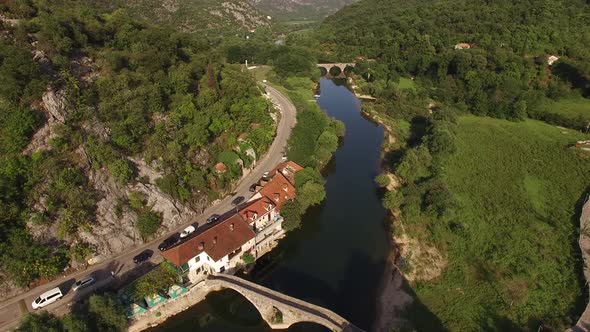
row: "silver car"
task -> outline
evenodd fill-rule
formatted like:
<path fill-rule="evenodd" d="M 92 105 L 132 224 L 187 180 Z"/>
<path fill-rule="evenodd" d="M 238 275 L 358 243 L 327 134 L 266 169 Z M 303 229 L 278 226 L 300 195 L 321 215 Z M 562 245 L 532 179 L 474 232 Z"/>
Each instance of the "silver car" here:
<path fill-rule="evenodd" d="M 77 291 L 78 290 L 86 287 L 91 285 L 95 282 L 95 278 L 91 276 L 86 276 L 75 282 L 72 288 L 73 291 Z"/>

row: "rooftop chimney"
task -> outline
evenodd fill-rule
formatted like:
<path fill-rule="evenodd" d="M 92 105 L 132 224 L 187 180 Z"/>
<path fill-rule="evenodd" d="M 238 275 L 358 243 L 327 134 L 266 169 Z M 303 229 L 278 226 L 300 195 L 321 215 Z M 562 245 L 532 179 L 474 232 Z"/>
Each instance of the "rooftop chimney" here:
<path fill-rule="evenodd" d="M 283 190 L 286 192 L 288 192 L 288 185 L 285 184 L 283 187 Z"/>
<path fill-rule="evenodd" d="M 217 242 L 217 236 L 214 237 L 212 242 L 214 243 L 212 244 L 216 244 Z"/>
<path fill-rule="evenodd" d="M 230 230 L 233 231 L 234 229 L 234 223 L 231 223 L 230 226 Z"/>
<path fill-rule="evenodd" d="M 203 250 L 204 248 L 205 242 L 200 242 L 198 246 L 199 251 L 200 250 Z"/>

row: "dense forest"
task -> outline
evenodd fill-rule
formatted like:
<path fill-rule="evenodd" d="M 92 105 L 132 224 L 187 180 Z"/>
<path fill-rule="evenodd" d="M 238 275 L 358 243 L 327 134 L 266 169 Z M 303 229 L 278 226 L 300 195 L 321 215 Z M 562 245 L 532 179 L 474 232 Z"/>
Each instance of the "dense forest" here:
<path fill-rule="evenodd" d="M 582 1 L 543 2 L 539 1 L 409 1 L 363 0 L 327 18 L 315 34 L 321 46 L 316 56 L 327 61 L 355 60 L 357 64 L 351 74 L 360 91 L 378 97 L 376 102 L 363 105 L 364 110 L 384 122 L 396 139 L 384 146 L 384 173 L 375 180 L 383 187 L 391 183 L 389 172 L 394 173 L 397 187 L 384 195 L 384 204 L 394 215 L 393 232 L 396 239 L 417 238 L 423 247 L 406 249 L 408 255 L 397 264 L 402 274 L 415 276 L 409 290 L 414 296 L 414 303 L 402 314 L 408 325 L 396 327 L 405 330 L 476 330 L 563 329 L 574 322 L 583 301 L 580 291 L 583 287 L 576 225 L 581 202 L 587 193 L 589 183 L 588 154 L 571 147 L 578 140 L 589 139 L 585 133 L 590 123 L 590 32 L 590 6 Z M 433 273 L 441 265 L 444 271 L 419 279 L 429 270 Z M 542 120 L 561 128 L 526 118 Z M 420 258 L 420 252 L 432 253 Z M 550 56 L 559 58 L 550 63 Z"/>
<path fill-rule="evenodd" d="M 390 98 L 395 92 L 400 76 L 413 76 L 429 89 L 428 96 L 462 110 L 476 114 L 512 119 L 530 116 L 577 128 L 586 127 L 588 119 L 576 113 L 570 116 L 561 112 L 541 112 L 548 101 L 590 97 L 590 51 L 587 46 L 590 41 L 590 32 L 587 28 L 590 21 L 590 10 L 586 2 L 574 0 L 563 1 L 558 4 L 544 1 L 513 2 L 509 1 L 414 1 L 394 2 L 386 0 L 368 0 L 351 5 L 325 21 L 317 35 L 321 41 L 325 52 L 323 56 L 329 59 L 364 59 L 358 71 L 373 83 L 368 92 Z M 551 66 L 547 66 L 547 58 L 550 54 L 561 58 Z M 470 49 L 455 49 L 455 44 L 469 44 Z"/>

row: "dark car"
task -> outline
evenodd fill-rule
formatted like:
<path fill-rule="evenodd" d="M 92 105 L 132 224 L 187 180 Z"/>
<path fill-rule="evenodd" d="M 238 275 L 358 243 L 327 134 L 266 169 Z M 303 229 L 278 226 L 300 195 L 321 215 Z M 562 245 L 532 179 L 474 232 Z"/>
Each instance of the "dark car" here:
<path fill-rule="evenodd" d="M 133 260 L 135 264 L 139 264 L 150 259 L 152 257 L 153 253 L 153 251 L 151 250 L 146 250 L 144 251 L 133 258 Z"/>
<path fill-rule="evenodd" d="M 158 247 L 158 248 L 160 251 L 164 251 L 168 249 L 174 245 L 178 242 L 178 238 L 176 237 L 170 237 L 163 241 Z"/>
<path fill-rule="evenodd" d="M 249 191 L 251 192 L 255 192 L 257 187 L 257 184 L 253 184 L 249 187 Z"/>
<path fill-rule="evenodd" d="M 220 216 L 218 214 L 214 214 L 212 215 L 208 218 L 206 222 L 209 223 L 211 223 L 219 220 Z"/>
<path fill-rule="evenodd" d="M 239 196 L 235 198 L 234 198 L 231 203 L 231 204 L 235 206 L 240 204 L 241 203 L 245 200 L 245 197 L 243 196 Z"/>

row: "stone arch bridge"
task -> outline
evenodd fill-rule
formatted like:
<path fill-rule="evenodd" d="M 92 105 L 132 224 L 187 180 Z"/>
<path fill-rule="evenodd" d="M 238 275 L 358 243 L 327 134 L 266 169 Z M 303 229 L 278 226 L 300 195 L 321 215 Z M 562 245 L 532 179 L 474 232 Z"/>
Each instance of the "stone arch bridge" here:
<path fill-rule="evenodd" d="M 333 75 L 329 72 L 331 72 L 334 67 L 335 69 L 335 67 L 339 69 L 339 73 L 336 77 L 345 77 L 345 69 L 348 67 L 353 67 L 357 64 L 353 63 L 318 63 L 317 66 L 321 71 L 322 68 L 326 70 L 326 72 L 325 76 L 329 76 L 330 77 Z"/>
<path fill-rule="evenodd" d="M 327 309 L 283 294 L 265 287 L 234 276 L 223 274 L 213 274 L 208 277 L 205 284 L 214 289 L 233 289 L 242 295 L 252 303 L 258 310 L 263 318 L 269 325 L 272 329 L 285 329 L 295 323 L 302 322 L 313 322 L 324 326 L 335 332 L 364 332 L 339 315 Z M 275 321 L 275 313 L 277 309 L 282 313 L 282 321 L 279 322 Z"/>

